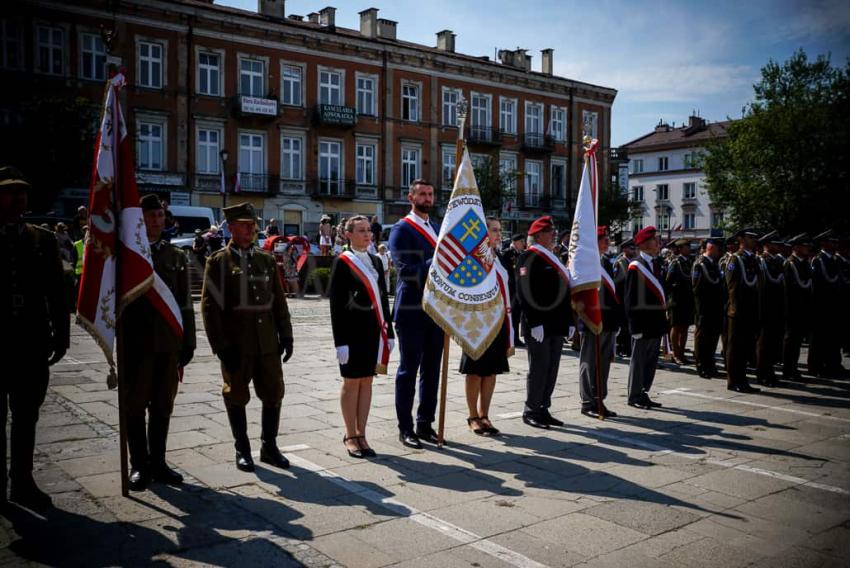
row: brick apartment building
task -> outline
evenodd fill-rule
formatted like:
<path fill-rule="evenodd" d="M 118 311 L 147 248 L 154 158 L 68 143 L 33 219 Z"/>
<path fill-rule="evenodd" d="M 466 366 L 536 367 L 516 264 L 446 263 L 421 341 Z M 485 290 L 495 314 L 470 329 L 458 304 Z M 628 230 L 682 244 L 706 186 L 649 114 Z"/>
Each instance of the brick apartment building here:
<path fill-rule="evenodd" d="M 437 32 L 435 48 L 398 39 L 396 22 L 380 18 L 374 7 L 360 12 L 360 29 L 339 27 L 333 6 L 305 16 L 286 15 L 284 0 L 259 0 L 256 12 L 220 6 L 206 0 L 17 0 L 5 5 L 0 40 L 0 77 L 21 87 L 0 94 L 0 111 L 13 114 L 16 105 L 35 96 L 73 94 L 100 104 L 108 65 L 124 67 L 128 79 L 124 107 L 134 140 L 140 191 L 155 191 L 173 203 L 222 207 L 221 178 L 226 184 L 228 201 L 251 201 L 264 218 L 278 218 L 288 232 L 314 232 L 321 215 L 344 216 L 356 213 L 374 215 L 387 224 L 407 213 L 406 188 L 411 180 L 421 176 L 433 181 L 443 203 L 450 190 L 457 130 L 457 101 L 462 95 L 469 103 L 468 146 L 476 162 L 484 160 L 507 175 L 509 189 L 500 213 L 515 228 L 546 212 L 568 220 L 581 174 L 581 138 L 586 134 L 598 138 L 603 149 L 600 175 L 609 180 L 610 113 L 616 90 L 553 76 L 553 50 L 543 49 L 541 71 L 531 71 L 531 56 L 523 49 L 498 51 L 498 61 L 455 52 L 455 34 L 448 30 Z M 67 188 L 62 195 L 66 210 L 86 199 L 86 187 Z M 237 178 L 241 193 L 233 196 Z"/>

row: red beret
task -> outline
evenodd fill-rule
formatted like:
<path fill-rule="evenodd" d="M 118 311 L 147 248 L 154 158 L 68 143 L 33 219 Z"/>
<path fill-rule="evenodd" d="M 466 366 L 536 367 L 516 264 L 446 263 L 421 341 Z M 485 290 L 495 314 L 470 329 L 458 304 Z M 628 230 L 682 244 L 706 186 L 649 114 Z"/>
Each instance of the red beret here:
<path fill-rule="evenodd" d="M 600 238 L 607 236 L 607 231 L 608 227 L 606 226 L 598 226 L 597 229 L 597 237 Z"/>
<path fill-rule="evenodd" d="M 531 225 L 528 231 L 528 234 L 533 236 L 534 235 L 545 230 L 554 230 L 554 225 L 551 216 L 544 216 L 535 220 Z"/>
<path fill-rule="evenodd" d="M 656 236 L 657 231 L 654 226 L 648 226 L 639 231 L 634 238 L 635 245 L 639 245 L 648 240 Z"/>

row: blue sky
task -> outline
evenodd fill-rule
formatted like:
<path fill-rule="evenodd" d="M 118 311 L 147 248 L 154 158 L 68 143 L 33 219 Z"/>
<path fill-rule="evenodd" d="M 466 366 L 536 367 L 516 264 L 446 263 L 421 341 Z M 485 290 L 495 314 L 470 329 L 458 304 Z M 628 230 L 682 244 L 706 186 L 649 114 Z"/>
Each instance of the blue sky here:
<path fill-rule="evenodd" d="M 743 106 L 752 99 L 752 85 L 758 80 L 761 67 L 771 58 L 784 62 L 800 46 L 813 58 L 816 54 L 831 52 L 833 64 L 843 65 L 850 54 L 850 3 L 846 0 L 739 0 L 735 1 L 657 0 L 644 1 L 602 0 L 595 2 L 557 0 L 286 0 L 286 12 L 305 15 L 331 4 L 337 8 L 336 25 L 357 29 L 359 24 L 358 12 L 369 7 L 380 8 L 379 16 L 398 21 L 398 38 L 435 46 L 435 32 L 448 28 L 458 34 L 456 47 L 459 52 L 493 57 L 495 48 L 526 48 L 533 56 L 532 69 L 540 70 L 540 49 L 554 48 L 555 74 L 618 89 L 612 116 L 612 144 L 620 145 L 649 132 L 660 119 L 681 124 L 694 110 L 710 121 L 740 117 Z M 258 0 L 216 0 L 217 4 L 256 10 Z"/>

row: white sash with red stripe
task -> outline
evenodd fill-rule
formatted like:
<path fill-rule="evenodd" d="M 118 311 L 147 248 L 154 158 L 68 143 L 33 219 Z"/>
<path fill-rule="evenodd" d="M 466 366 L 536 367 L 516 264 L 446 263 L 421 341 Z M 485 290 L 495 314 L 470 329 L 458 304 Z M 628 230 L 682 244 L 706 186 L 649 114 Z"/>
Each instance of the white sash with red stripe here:
<path fill-rule="evenodd" d="M 617 294 L 614 282 L 612 278 L 604 268 L 600 271 L 602 278 L 602 283 L 617 303 L 621 303 L 620 299 Z"/>
<path fill-rule="evenodd" d="M 559 275 L 569 287 L 570 281 L 569 274 L 565 265 L 549 250 L 544 247 L 541 247 L 535 244 L 529 247 L 528 250 L 533 252 L 558 271 Z"/>
<path fill-rule="evenodd" d="M 369 270 L 355 254 L 350 251 L 344 251 L 340 256 L 341 260 L 346 263 L 354 275 L 358 277 L 365 287 L 372 303 L 373 314 L 375 315 L 380 331 L 376 369 L 376 374 L 386 374 L 390 354 L 387 324 L 384 318 L 382 303 L 378 283 Z"/>
<path fill-rule="evenodd" d="M 651 271 L 645 267 L 642 263 L 637 260 L 633 260 L 629 265 L 629 270 L 637 270 L 644 279 L 647 285 L 660 301 L 662 306 L 666 307 L 666 298 L 662 287 L 660 283 Z"/>
<path fill-rule="evenodd" d="M 495 270 L 505 310 L 505 315 L 504 322 L 507 327 L 508 333 L 508 343 L 507 348 L 510 355 L 514 347 L 514 329 L 512 323 L 511 307 L 510 303 L 508 285 L 508 275 L 507 271 L 500 262 L 497 256 L 494 260 L 493 269 Z"/>
<path fill-rule="evenodd" d="M 401 220 L 409 224 L 412 227 L 429 242 L 432 247 L 436 248 L 437 235 L 430 223 L 425 223 L 425 227 L 414 217 L 414 213 L 411 212 Z"/>

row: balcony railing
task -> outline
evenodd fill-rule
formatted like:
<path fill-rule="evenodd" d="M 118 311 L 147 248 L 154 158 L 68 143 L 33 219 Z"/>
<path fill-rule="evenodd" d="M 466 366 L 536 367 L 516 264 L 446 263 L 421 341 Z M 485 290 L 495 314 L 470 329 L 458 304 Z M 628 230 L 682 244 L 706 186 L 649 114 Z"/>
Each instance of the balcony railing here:
<path fill-rule="evenodd" d="M 352 180 L 347 180 L 331 178 L 320 178 L 315 180 L 313 187 L 313 195 L 317 197 L 324 197 L 348 199 L 354 198 L 356 194 L 356 183 Z"/>
<path fill-rule="evenodd" d="M 240 172 L 238 182 L 238 191 L 248 193 L 257 193 L 276 194 L 279 189 L 279 177 L 274 175 Z"/>
<path fill-rule="evenodd" d="M 408 187 L 397 187 L 385 186 L 383 189 L 383 197 L 385 201 L 407 202 Z"/>
<path fill-rule="evenodd" d="M 554 197 L 550 197 L 549 200 L 551 204 L 551 208 L 557 210 L 561 210 L 566 209 L 566 199 L 563 197 L 558 196 Z"/>
<path fill-rule="evenodd" d="M 541 133 L 527 133 L 523 135 L 522 144 L 523 149 L 527 151 L 546 152 L 551 152 L 553 149 L 553 140 L 552 138 Z"/>
<path fill-rule="evenodd" d="M 364 184 L 356 183 L 356 195 L 358 198 L 373 199 L 378 199 L 379 197 L 378 187 L 375 185 Z"/>
<path fill-rule="evenodd" d="M 542 206 L 542 196 L 537 193 L 526 193 L 523 198 L 522 207 L 525 208 L 538 208 Z"/>
<path fill-rule="evenodd" d="M 696 206 L 697 204 L 697 200 L 696 196 L 684 196 L 682 199 L 682 206 Z"/>
<path fill-rule="evenodd" d="M 501 144 L 501 135 L 499 130 L 492 127 L 475 125 L 471 126 L 468 141 L 471 143 L 499 145 Z"/>

